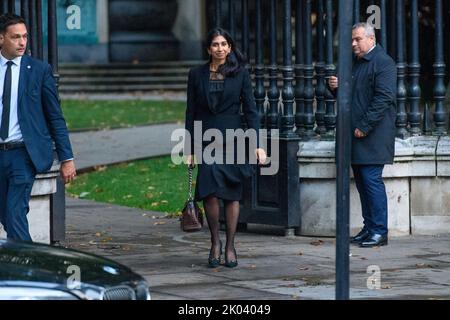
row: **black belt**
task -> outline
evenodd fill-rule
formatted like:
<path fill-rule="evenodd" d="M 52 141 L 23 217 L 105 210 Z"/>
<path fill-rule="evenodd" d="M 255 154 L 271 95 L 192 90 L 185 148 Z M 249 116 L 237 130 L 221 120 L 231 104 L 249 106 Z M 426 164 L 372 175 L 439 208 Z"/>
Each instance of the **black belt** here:
<path fill-rule="evenodd" d="M 9 143 L 0 143 L 0 151 L 5 151 L 13 149 L 25 147 L 25 143 L 23 142 L 13 142 Z"/>

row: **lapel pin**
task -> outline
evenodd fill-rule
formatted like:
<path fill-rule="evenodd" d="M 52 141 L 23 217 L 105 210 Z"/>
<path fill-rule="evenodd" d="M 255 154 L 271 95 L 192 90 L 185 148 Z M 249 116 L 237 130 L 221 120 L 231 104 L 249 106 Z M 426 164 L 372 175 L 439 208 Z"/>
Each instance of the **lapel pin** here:
<path fill-rule="evenodd" d="M 26 67 L 29 69 L 31 69 L 31 66 L 29 65 Z"/>

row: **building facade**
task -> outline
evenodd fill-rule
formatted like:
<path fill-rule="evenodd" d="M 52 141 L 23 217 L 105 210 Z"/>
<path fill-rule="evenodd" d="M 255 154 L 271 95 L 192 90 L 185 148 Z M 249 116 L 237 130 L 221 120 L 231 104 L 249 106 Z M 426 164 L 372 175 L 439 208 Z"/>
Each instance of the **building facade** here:
<path fill-rule="evenodd" d="M 154 0 L 150 1 L 134 0 L 57 0 L 59 58 L 60 62 L 111 63 L 115 62 L 130 63 L 153 61 L 176 60 L 196 60 L 203 58 L 202 38 L 207 28 L 206 13 L 207 7 L 206 0 Z"/>

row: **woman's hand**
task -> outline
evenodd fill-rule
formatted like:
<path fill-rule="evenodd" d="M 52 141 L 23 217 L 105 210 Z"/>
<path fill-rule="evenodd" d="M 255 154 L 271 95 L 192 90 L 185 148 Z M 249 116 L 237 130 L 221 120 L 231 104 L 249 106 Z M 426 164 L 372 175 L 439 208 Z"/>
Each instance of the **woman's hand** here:
<path fill-rule="evenodd" d="M 186 158 L 186 163 L 188 167 L 195 167 L 195 159 L 194 155 L 188 155 Z"/>
<path fill-rule="evenodd" d="M 261 164 L 265 164 L 267 156 L 265 150 L 261 148 L 259 148 L 255 150 L 256 157 L 258 161 L 258 164 L 263 165 Z"/>

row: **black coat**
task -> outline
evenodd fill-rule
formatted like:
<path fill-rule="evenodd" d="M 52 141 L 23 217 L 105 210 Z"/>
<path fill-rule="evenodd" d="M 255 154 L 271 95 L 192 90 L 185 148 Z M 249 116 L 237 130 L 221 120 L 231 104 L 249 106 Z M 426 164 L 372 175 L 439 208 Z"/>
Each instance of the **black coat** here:
<path fill-rule="evenodd" d="M 392 164 L 395 151 L 395 133 L 397 82 L 397 72 L 396 65 L 392 58 L 386 54 L 382 47 L 378 45 L 362 58 L 354 60 L 353 69 L 352 121 L 352 164 L 364 165 L 381 164 Z M 356 138 L 353 133 L 356 127 L 364 132 L 367 136 L 363 138 Z"/>
<path fill-rule="evenodd" d="M 191 150 L 195 150 L 195 154 L 203 150 L 210 142 L 194 142 L 194 121 L 201 121 L 202 127 L 202 135 L 208 129 L 218 129 L 224 135 L 224 157 L 226 156 L 225 137 L 227 129 L 237 129 L 242 128 L 242 124 L 240 112 L 242 103 L 242 110 L 248 127 L 259 131 L 260 119 L 254 100 L 253 90 L 249 73 L 246 69 L 240 70 L 236 75 L 225 78 L 222 98 L 215 109 L 210 105 L 212 104 L 209 91 L 209 80 L 210 76 L 209 63 L 201 66 L 193 68 L 189 71 L 187 94 L 186 129 L 191 135 Z M 210 194 L 222 189 L 240 185 L 244 179 L 253 174 L 253 168 L 247 164 L 200 164 L 197 178 L 196 191 L 196 199 L 199 200 Z M 238 200 L 239 196 L 230 196 L 230 200 Z"/>

